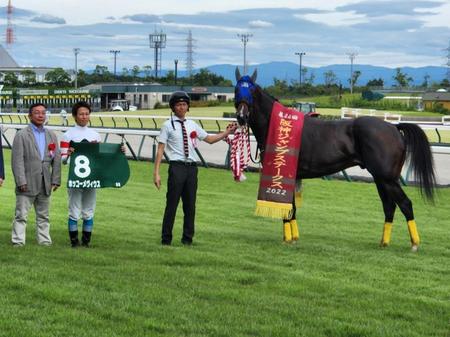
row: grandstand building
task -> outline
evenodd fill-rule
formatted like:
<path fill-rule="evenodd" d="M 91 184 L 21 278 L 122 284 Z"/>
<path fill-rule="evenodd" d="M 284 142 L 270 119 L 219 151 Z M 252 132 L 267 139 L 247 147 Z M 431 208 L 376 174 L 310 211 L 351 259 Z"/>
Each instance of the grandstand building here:
<path fill-rule="evenodd" d="M 100 97 L 102 110 L 109 110 L 111 107 L 111 101 L 120 100 L 126 100 L 128 104 L 136 107 L 139 109 L 153 109 L 160 104 L 164 105 L 168 105 L 170 95 L 175 91 L 182 90 L 187 92 L 193 102 L 221 101 L 224 102 L 234 99 L 234 87 L 188 86 L 168 86 L 155 83 L 102 83 L 100 84 L 94 84 L 83 87 L 82 89 L 86 89 L 90 92 L 96 92 Z"/>

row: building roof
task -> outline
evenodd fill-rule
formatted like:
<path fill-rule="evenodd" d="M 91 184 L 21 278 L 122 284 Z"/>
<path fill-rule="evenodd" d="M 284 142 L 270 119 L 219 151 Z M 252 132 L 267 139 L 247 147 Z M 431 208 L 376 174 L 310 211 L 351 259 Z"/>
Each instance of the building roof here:
<path fill-rule="evenodd" d="M 450 92 L 425 92 L 422 97 L 423 101 L 450 101 Z"/>
<path fill-rule="evenodd" d="M 0 43 L 0 68 L 18 68 L 19 66 L 17 63 L 2 45 Z"/>

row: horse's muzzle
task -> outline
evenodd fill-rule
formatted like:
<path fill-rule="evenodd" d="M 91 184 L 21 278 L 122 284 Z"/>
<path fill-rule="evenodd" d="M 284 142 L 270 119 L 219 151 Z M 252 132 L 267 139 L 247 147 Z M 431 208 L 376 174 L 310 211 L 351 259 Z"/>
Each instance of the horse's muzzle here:
<path fill-rule="evenodd" d="M 248 106 L 246 103 L 242 102 L 238 105 L 236 113 L 237 120 L 240 126 L 243 126 L 247 124 L 248 120 L 249 113 Z"/>

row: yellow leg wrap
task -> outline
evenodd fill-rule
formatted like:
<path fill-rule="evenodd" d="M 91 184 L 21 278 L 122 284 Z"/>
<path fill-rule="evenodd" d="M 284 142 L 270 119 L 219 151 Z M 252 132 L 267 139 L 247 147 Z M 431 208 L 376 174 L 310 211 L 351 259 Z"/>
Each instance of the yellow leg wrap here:
<path fill-rule="evenodd" d="M 389 245 L 391 237 L 392 227 L 392 223 L 388 222 L 386 222 L 384 223 L 383 234 L 381 244 L 382 246 L 386 246 Z"/>
<path fill-rule="evenodd" d="M 290 242 L 292 241 L 292 237 L 291 226 L 290 222 L 284 222 L 283 226 L 284 228 L 284 236 L 283 240 L 286 242 Z"/>
<path fill-rule="evenodd" d="M 302 204 L 303 199 L 302 194 L 302 192 L 295 192 L 295 195 L 294 199 L 296 208 L 300 208 Z"/>
<path fill-rule="evenodd" d="M 411 220 L 407 222 L 409 232 L 411 239 L 412 244 L 415 245 L 419 245 L 420 241 L 419 235 L 417 230 L 417 226 L 416 225 L 415 220 Z"/>
<path fill-rule="evenodd" d="M 291 219 L 293 220 L 290 220 L 290 224 L 292 236 L 292 240 L 297 241 L 299 239 L 299 235 L 298 224 L 296 220 L 295 219 Z"/>

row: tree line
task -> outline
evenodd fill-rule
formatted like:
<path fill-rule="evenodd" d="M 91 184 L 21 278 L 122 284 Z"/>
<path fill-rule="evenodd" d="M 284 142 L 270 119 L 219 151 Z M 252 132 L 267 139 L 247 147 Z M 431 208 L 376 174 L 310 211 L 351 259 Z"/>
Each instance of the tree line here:
<path fill-rule="evenodd" d="M 206 86 L 232 86 L 232 82 L 219 75 L 212 73 L 206 69 L 201 69 L 190 77 L 182 77 L 176 78 L 174 71 L 168 71 L 165 76 L 156 78 L 152 75 L 151 66 L 140 67 L 136 65 L 129 69 L 124 67 L 120 73 L 115 75 L 109 71 L 108 66 L 97 65 L 92 72 L 87 72 L 82 69 L 78 70 L 77 83 L 79 88 L 80 87 L 95 83 L 124 82 L 135 82 L 139 83 L 148 82 L 157 82 L 164 85 Z M 36 73 L 30 69 L 23 70 L 20 74 L 23 80 L 19 80 L 19 76 L 12 72 L 8 72 L 4 74 L 3 79 L 4 84 L 8 87 L 40 87 L 45 86 L 66 87 L 70 87 L 74 85 L 74 81 L 68 73 L 62 68 L 56 68 L 46 73 L 45 78 L 45 83 L 38 83 L 36 80 Z"/>

